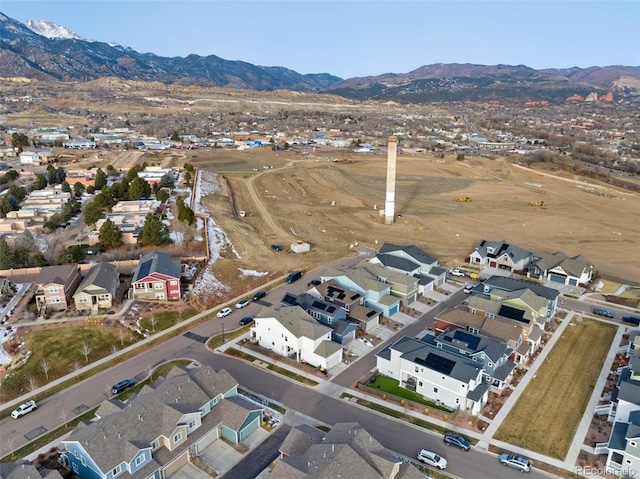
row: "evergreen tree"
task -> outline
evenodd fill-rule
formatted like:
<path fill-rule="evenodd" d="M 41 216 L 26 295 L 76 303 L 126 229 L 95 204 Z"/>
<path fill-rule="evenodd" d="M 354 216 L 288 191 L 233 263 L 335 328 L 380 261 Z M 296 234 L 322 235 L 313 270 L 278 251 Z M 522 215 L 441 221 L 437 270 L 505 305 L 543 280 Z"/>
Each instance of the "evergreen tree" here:
<path fill-rule="evenodd" d="M 174 131 L 171 136 L 170 139 L 172 141 L 178 142 L 180 141 L 180 137 L 177 131 Z"/>
<path fill-rule="evenodd" d="M 137 241 L 140 246 L 157 246 L 170 241 L 168 228 L 163 224 L 160 219 L 151 214 L 148 214 L 145 219 L 145 223 L 143 228 L 140 232 Z"/>
<path fill-rule="evenodd" d="M 66 172 L 63 167 L 58 167 L 55 171 L 55 184 L 61 184 L 66 178 Z"/>
<path fill-rule="evenodd" d="M 136 177 L 129 185 L 128 194 L 129 200 L 135 200 L 145 198 L 151 197 L 151 188 L 147 182 L 147 181 L 140 177 Z"/>
<path fill-rule="evenodd" d="M 4 238 L 5 237 L 0 237 L 0 269 L 10 269 L 14 267 L 14 257 L 13 253 L 11 249 Z"/>
<path fill-rule="evenodd" d="M 8 200 L 7 196 L 4 196 L 0 197 L 0 218 L 5 218 L 8 212 L 12 211 L 12 205 L 10 201 Z"/>
<path fill-rule="evenodd" d="M 172 188 L 175 186 L 175 182 L 174 178 L 171 174 L 167 173 L 161 177 L 161 178 L 159 182 L 159 188 Z"/>
<path fill-rule="evenodd" d="M 184 222 L 190 225 L 192 225 L 195 221 L 195 214 L 193 210 L 188 206 L 187 205 L 183 205 L 183 207 L 179 210 L 178 215 L 178 217 L 179 221 Z"/>
<path fill-rule="evenodd" d="M 32 184 L 32 189 L 35 190 L 41 190 L 45 188 L 46 188 L 48 183 L 46 178 L 42 175 L 37 175 Z"/>
<path fill-rule="evenodd" d="M 104 171 L 100 168 L 98 168 L 95 179 L 94 184 L 94 188 L 97 190 L 101 190 L 107 183 L 107 177 Z"/>
<path fill-rule="evenodd" d="M 109 218 L 103 224 L 99 232 L 99 242 L 107 249 L 108 249 L 122 245 L 122 233 L 119 227 L 114 224 Z"/>
<path fill-rule="evenodd" d="M 28 193 L 27 194 L 27 190 L 23 187 L 18 186 L 14 184 L 9 187 L 7 194 L 12 196 L 19 202 L 23 201 L 26 197 Z"/>
<path fill-rule="evenodd" d="M 85 191 L 86 189 L 85 185 L 84 184 L 80 182 L 76 182 L 73 187 L 74 198 L 75 197 L 81 197 Z"/>
<path fill-rule="evenodd" d="M 98 202 L 94 199 L 85 206 L 83 216 L 84 216 L 84 220 L 87 225 L 94 225 L 103 216 L 103 212 L 102 208 Z"/>
<path fill-rule="evenodd" d="M 158 201 L 165 202 L 169 199 L 170 195 L 168 191 L 165 189 L 160 189 L 156 194 L 156 198 Z"/>
<path fill-rule="evenodd" d="M 61 191 L 64 192 L 71 192 L 71 188 L 69 184 L 69 183 L 65 180 L 61 182 Z"/>
<path fill-rule="evenodd" d="M 54 166 L 50 164 L 49 164 L 46 169 L 47 173 L 47 180 L 49 184 L 56 184 L 56 170 Z"/>

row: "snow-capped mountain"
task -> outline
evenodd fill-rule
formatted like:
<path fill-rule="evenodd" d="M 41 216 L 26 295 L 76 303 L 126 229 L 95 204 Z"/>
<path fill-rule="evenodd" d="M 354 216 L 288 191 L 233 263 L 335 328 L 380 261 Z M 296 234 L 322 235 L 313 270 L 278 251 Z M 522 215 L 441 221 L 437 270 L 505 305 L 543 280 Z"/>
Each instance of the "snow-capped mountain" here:
<path fill-rule="evenodd" d="M 26 20 L 24 23 L 29 29 L 38 34 L 53 39 L 75 39 L 87 41 L 93 41 L 88 39 L 83 38 L 74 32 L 65 27 L 46 20 Z"/>

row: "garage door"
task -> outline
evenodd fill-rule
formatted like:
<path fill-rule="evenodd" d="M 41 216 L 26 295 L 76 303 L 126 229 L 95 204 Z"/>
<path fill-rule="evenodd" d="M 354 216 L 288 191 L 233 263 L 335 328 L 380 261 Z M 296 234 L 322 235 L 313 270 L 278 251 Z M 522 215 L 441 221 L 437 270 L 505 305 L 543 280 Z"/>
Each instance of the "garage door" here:
<path fill-rule="evenodd" d="M 555 282 L 565 284 L 566 280 L 566 278 L 567 277 L 554 274 L 550 274 L 549 277 L 549 279 L 553 282 Z"/>
<path fill-rule="evenodd" d="M 240 441 L 244 441 L 247 437 L 259 427 L 259 419 L 257 416 L 257 418 L 240 431 L 239 435 Z"/>
<path fill-rule="evenodd" d="M 199 440 L 194 446 L 194 454 L 200 454 L 201 452 L 218 438 L 218 429 L 214 428 L 208 433 Z"/>
<path fill-rule="evenodd" d="M 164 477 L 169 477 L 183 466 L 188 463 L 189 459 L 189 448 L 185 452 L 179 456 L 172 462 L 166 465 L 164 469 L 163 468 Z"/>
<path fill-rule="evenodd" d="M 399 306 L 397 305 L 391 308 L 390 308 L 389 312 L 389 316 L 391 316 L 399 311 Z"/>
<path fill-rule="evenodd" d="M 576 286 L 578 285 L 578 281 L 577 278 L 570 278 L 569 281 L 569 285 Z"/>

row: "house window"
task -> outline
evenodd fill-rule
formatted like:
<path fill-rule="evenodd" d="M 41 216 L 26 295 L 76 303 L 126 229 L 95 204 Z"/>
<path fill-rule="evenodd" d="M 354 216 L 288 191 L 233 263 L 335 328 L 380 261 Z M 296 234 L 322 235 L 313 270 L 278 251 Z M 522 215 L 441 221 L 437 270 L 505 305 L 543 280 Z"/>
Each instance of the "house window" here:
<path fill-rule="evenodd" d="M 83 455 L 80 459 L 83 466 L 86 466 L 86 461 L 84 456 Z"/>
<path fill-rule="evenodd" d="M 632 461 L 629 459 L 625 459 L 625 464 L 629 464 L 628 465 L 632 464 Z"/>
<path fill-rule="evenodd" d="M 156 299 L 163 299 L 165 298 L 165 294 L 163 293 L 156 293 L 155 296 Z"/>
<path fill-rule="evenodd" d="M 59 296 L 53 296 L 55 297 L 51 297 L 50 300 L 51 303 L 60 303 L 61 301 Z"/>
<path fill-rule="evenodd" d="M 84 303 L 88 302 L 88 297 L 84 296 L 80 296 L 79 298 L 78 296 L 78 302 L 80 303 Z"/>
<path fill-rule="evenodd" d="M 422 381 L 419 381 L 418 384 L 421 388 L 423 385 Z"/>
<path fill-rule="evenodd" d="M 488 365 L 489 367 L 493 367 L 493 363 L 491 362 L 489 362 Z"/>
<path fill-rule="evenodd" d="M 635 441 L 630 441 L 630 446 L 635 448 L 637 446 L 637 442 Z"/>
<path fill-rule="evenodd" d="M 418 373 L 419 372 L 419 368 L 420 367 L 416 366 L 415 365 L 414 372 Z"/>
<path fill-rule="evenodd" d="M 79 474 L 79 469 L 76 463 L 74 462 L 72 465 L 74 473 L 77 474 Z"/>
<path fill-rule="evenodd" d="M 79 454 L 77 450 L 73 452 L 74 455 L 76 459 L 79 459 Z"/>
<path fill-rule="evenodd" d="M 174 280 L 172 280 L 171 282 L 170 280 L 170 285 L 174 286 L 177 285 L 178 282 Z"/>
<path fill-rule="evenodd" d="M 135 463 L 136 466 L 140 466 L 144 461 L 145 459 L 144 455 L 141 455 L 136 458 Z"/>
<path fill-rule="evenodd" d="M 459 402 L 459 398 L 456 398 L 456 402 L 455 400 L 456 404 L 459 404 L 460 400 Z"/>
<path fill-rule="evenodd" d="M 50 293 L 58 293 L 59 289 L 57 286 L 51 286 L 48 288 L 49 292 Z"/>
<path fill-rule="evenodd" d="M 118 475 L 121 471 L 121 465 L 118 465 L 117 467 L 112 470 L 112 475 L 114 476 Z"/>
<path fill-rule="evenodd" d="M 164 284 L 160 282 L 156 283 L 154 285 L 155 290 L 156 289 L 162 289 L 164 288 Z"/>
<path fill-rule="evenodd" d="M 196 425 L 196 421 L 194 420 L 192 420 L 189 424 L 189 426 L 188 424 L 189 429 L 193 429 Z"/>
<path fill-rule="evenodd" d="M 438 392 L 438 388 L 434 387 L 433 392 L 437 394 Z"/>
<path fill-rule="evenodd" d="M 173 442 L 175 443 L 179 442 L 182 438 L 182 432 L 178 432 L 173 438 Z"/>
<path fill-rule="evenodd" d="M 158 449 L 160 445 L 158 440 L 155 440 L 151 442 L 150 445 L 152 449 L 153 450 Z"/>

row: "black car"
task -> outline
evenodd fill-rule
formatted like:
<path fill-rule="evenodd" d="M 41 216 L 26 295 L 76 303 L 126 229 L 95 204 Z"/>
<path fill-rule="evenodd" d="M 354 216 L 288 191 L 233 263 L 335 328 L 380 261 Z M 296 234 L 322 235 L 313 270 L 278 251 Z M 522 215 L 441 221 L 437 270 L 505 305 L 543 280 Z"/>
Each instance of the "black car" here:
<path fill-rule="evenodd" d="M 294 271 L 290 273 L 289 274 L 286 279 L 286 283 L 292 283 L 298 280 L 302 277 L 302 272 L 300 271 Z"/>
<path fill-rule="evenodd" d="M 253 318 L 251 317 L 243 317 L 239 322 L 240 325 L 246 325 L 252 322 L 253 320 Z"/>
<path fill-rule="evenodd" d="M 114 395 L 119 394 L 132 387 L 135 385 L 135 381 L 131 379 L 127 379 L 119 382 L 113 385 L 111 390 L 111 394 Z"/>
<path fill-rule="evenodd" d="M 640 317 L 638 316 L 623 316 L 622 319 L 622 321 L 628 323 L 636 325 L 640 325 Z"/>
<path fill-rule="evenodd" d="M 319 285 L 321 284 L 321 280 L 317 279 L 312 279 L 308 284 L 308 286 L 314 286 Z"/>
<path fill-rule="evenodd" d="M 272 244 L 271 247 L 272 250 L 276 252 L 281 252 L 283 249 L 281 245 L 276 244 Z"/>
<path fill-rule="evenodd" d="M 594 308 L 593 310 L 593 314 L 603 317 L 610 318 L 614 318 L 614 315 L 608 310 L 604 308 Z"/>
<path fill-rule="evenodd" d="M 470 451 L 471 445 L 469 441 L 463 437 L 449 432 L 444 434 L 444 442 L 448 445 L 452 445 L 460 448 L 466 451 Z"/>
<path fill-rule="evenodd" d="M 266 292 L 264 291 L 259 291 L 255 293 L 252 299 L 253 301 L 257 301 L 260 299 L 265 297 L 266 296 Z"/>

